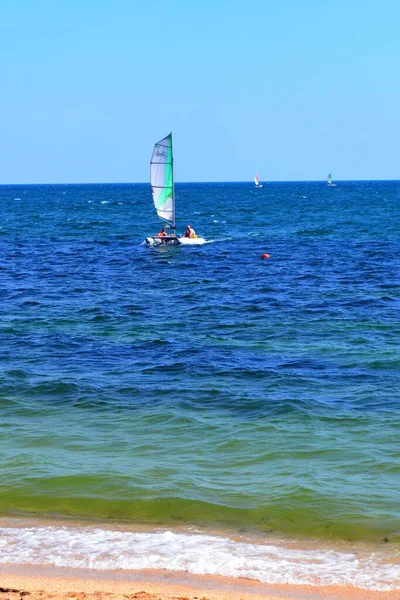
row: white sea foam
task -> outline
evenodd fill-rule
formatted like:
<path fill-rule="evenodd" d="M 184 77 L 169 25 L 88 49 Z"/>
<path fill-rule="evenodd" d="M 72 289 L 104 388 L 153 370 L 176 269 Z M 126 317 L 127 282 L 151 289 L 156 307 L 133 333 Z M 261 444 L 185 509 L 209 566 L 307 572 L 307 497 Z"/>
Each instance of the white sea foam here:
<path fill-rule="evenodd" d="M 202 245 L 206 243 L 208 242 L 203 238 L 200 237 L 196 238 L 189 238 L 181 237 L 180 239 L 180 243 L 183 245 Z"/>
<path fill-rule="evenodd" d="M 193 574 L 207 574 L 249 578 L 270 584 L 351 585 L 359 588 L 375 590 L 391 590 L 400 588 L 400 569 L 398 565 L 398 551 L 387 551 L 387 547 L 373 551 L 359 550 L 339 550 L 321 546 L 307 547 L 297 544 L 273 540 L 268 543 L 251 543 L 243 541 L 234 541 L 228 538 L 194 533 L 177 533 L 169 531 L 143 532 L 118 531 L 88 527 L 35 526 L 31 527 L 0 527 L 0 563 L 47 565 L 104 570 L 114 569 L 131 570 L 150 568 L 183 571 Z"/>

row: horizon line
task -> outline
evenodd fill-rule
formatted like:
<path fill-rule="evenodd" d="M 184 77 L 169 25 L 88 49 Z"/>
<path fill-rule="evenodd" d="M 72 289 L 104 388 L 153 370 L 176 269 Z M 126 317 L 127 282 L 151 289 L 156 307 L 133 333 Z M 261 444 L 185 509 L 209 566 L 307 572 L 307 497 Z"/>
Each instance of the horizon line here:
<path fill-rule="evenodd" d="M 58 185 L 62 186 L 75 185 L 146 185 L 150 186 L 150 182 L 131 182 L 127 181 L 95 182 L 87 182 L 36 182 L 14 183 L 0 183 L 0 186 L 25 186 L 44 185 Z M 211 184 L 248 184 L 253 187 L 255 187 L 252 180 L 232 180 L 230 181 L 214 180 L 212 181 L 175 181 L 174 185 L 188 185 Z M 281 183 L 279 184 L 302 183 L 322 183 L 326 184 L 327 179 L 312 179 L 310 180 L 258 180 L 264 185 Z M 334 179 L 334 181 L 340 183 L 363 182 L 399 182 L 400 179 Z"/>

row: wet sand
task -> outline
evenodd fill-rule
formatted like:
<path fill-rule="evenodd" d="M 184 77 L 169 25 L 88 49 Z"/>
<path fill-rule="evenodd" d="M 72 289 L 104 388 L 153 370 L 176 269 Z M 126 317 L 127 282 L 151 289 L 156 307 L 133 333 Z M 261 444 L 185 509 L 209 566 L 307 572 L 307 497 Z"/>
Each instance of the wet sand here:
<path fill-rule="evenodd" d="M 251 580 L 209 576 L 194 576 L 183 573 L 151 570 L 134 572 L 77 570 L 64 568 L 0 565 L 0 600 L 20 600 L 25 597 L 33 600 L 211 600 L 400 600 L 400 590 L 384 592 L 362 590 L 350 587 L 329 586 L 325 587 L 297 585 L 266 585 Z"/>

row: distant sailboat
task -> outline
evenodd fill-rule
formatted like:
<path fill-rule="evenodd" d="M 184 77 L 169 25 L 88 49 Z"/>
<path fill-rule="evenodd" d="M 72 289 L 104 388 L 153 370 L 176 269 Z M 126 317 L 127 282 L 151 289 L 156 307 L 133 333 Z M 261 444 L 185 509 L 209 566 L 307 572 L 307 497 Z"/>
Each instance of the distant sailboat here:
<path fill-rule="evenodd" d="M 258 174 L 256 171 L 254 179 L 255 187 L 262 187 L 262 184 L 259 183 L 259 179 Z"/>
<path fill-rule="evenodd" d="M 158 216 L 165 224 L 162 234 L 147 237 L 145 241 L 147 245 L 151 245 L 170 244 L 174 245 L 187 244 L 200 244 L 205 242 L 204 238 L 195 235 L 194 230 L 188 229 L 192 231 L 194 235 L 189 237 L 176 235 L 175 208 L 175 199 L 173 169 L 172 132 L 170 134 L 155 144 L 150 164 L 150 181 L 154 205 Z M 171 234 L 166 231 L 167 228 L 172 229 Z"/>
<path fill-rule="evenodd" d="M 327 181 L 327 185 L 331 187 L 336 186 L 336 184 L 332 183 L 332 180 L 331 173 L 329 173 Z"/>

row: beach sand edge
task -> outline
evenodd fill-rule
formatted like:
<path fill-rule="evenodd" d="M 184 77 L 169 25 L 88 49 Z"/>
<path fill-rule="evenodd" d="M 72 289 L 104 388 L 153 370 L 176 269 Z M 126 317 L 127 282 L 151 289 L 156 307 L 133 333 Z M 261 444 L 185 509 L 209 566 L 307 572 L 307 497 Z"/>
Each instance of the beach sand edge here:
<path fill-rule="evenodd" d="M 351 587 L 284 584 L 275 585 L 265 584 L 256 581 L 215 576 L 190 575 L 186 573 L 157 570 L 135 571 L 100 571 L 46 567 L 38 567 L 30 565 L 0 565 L 0 600 L 19 600 L 25 596 L 32 600 L 154 600 L 384 600 L 400 600 L 400 590 L 386 591 L 370 591 Z"/>

